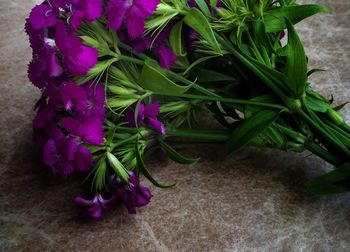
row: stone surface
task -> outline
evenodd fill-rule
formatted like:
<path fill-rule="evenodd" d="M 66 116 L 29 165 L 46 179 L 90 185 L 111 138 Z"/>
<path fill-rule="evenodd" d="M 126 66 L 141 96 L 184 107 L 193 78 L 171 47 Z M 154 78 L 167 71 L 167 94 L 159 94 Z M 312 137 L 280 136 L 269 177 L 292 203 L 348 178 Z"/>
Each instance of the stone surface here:
<path fill-rule="evenodd" d="M 177 188 L 168 190 L 153 189 L 154 197 L 150 205 L 141 209 L 137 215 L 128 215 L 123 206 L 118 206 L 99 221 L 87 221 L 79 217 L 72 200 L 80 191 L 80 181 L 75 178 L 64 181 L 53 178 L 41 164 L 31 134 L 32 107 L 39 94 L 38 90 L 31 86 L 26 77 L 26 66 L 31 54 L 23 28 L 24 19 L 36 1 L 0 0 L 0 87 L 0 129 L 0 250 L 7 251 L 182 251 L 350 251 L 350 194 L 334 197 L 307 197 L 300 189 L 300 185 L 308 178 L 329 168 L 324 162 L 306 153 L 297 155 L 265 150 L 243 150 L 230 157 L 225 157 L 221 148 L 202 147 L 186 152 L 203 157 L 199 164 L 189 167 L 177 165 L 163 160 L 155 160 L 149 165 L 156 176 L 162 181 L 177 182 Z M 350 98 L 350 72 L 348 68 L 350 53 L 350 2 L 346 0 L 317 0 L 331 8 L 333 13 L 314 17 L 298 26 L 307 49 L 311 66 L 325 68 L 328 72 L 316 75 L 312 78 L 316 88 L 325 94 L 332 94 L 339 103 Z M 343 112 L 349 122 L 350 111 L 348 106 Z"/>

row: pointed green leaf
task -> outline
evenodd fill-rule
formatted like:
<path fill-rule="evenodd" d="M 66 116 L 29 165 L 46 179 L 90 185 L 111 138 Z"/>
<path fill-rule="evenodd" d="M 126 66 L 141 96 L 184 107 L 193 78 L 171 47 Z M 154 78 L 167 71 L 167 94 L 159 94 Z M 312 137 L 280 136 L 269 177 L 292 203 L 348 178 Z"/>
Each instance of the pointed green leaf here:
<path fill-rule="evenodd" d="M 185 157 L 179 153 L 177 151 L 167 144 L 162 140 L 160 140 L 160 143 L 164 151 L 165 151 L 169 158 L 176 162 L 180 164 L 194 164 L 198 162 L 199 160 L 198 158 L 196 159 L 189 158 Z"/>
<path fill-rule="evenodd" d="M 187 54 L 184 52 L 182 40 L 182 27 L 183 21 L 179 21 L 181 22 L 176 23 L 171 30 L 169 38 L 169 42 L 171 47 L 177 56 L 183 56 Z"/>
<path fill-rule="evenodd" d="M 181 86 L 175 83 L 168 78 L 167 78 L 165 74 L 165 70 L 160 67 L 155 61 L 149 60 L 145 60 L 141 75 L 138 82 L 142 88 L 155 92 L 159 94 L 183 94 L 191 88 L 191 85 L 185 86 Z"/>
<path fill-rule="evenodd" d="M 108 152 L 107 153 L 107 158 L 109 162 L 109 163 L 116 174 L 120 179 L 126 182 L 128 181 L 129 177 L 128 173 L 126 169 L 123 165 L 112 153 Z"/>
<path fill-rule="evenodd" d="M 280 112 L 278 111 L 262 110 L 249 119 L 245 120 L 235 129 L 233 131 L 229 139 L 226 144 L 227 148 L 231 152 L 235 151 L 247 144 L 254 138 L 266 129 L 272 123 L 278 118 Z"/>
<path fill-rule="evenodd" d="M 305 184 L 306 189 L 311 193 L 317 195 L 325 195 L 342 193 L 350 191 L 350 163 L 347 163 L 334 170 L 330 172 L 315 178 Z"/>
<path fill-rule="evenodd" d="M 219 54 L 222 54 L 220 46 L 216 39 L 213 31 L 207 19 L 199 10 L 195 8 L 191 8 L 189 12 L 185 15 L 184 22 L 193 29 L 201 35 L 201 37 L 205 39 L 209 44 L 212 47 L 213 51 Z"/>
<path fill-rule="evenodd" d="M 169 185 L 165 185 L 158 182 L 150 173 L 146 167 L 144 162 L 141 156 L 139 149 L 138 141 L 136 141 L 135 147 L 135 151 L 138 168 L 139 172 L 143 174 L 151 183 L 158 187 L 163 188 L 170 188 L 175 186 L 176 184 Z"/>
<path fill-rule="evenodd" d="M 206 1 L 204 0 L 195 0 L 195 1 L 199 7 L 202 12 L 208 17 L 212 16 L 211 15 L 211 14 L 207 5 Z"/>
<path fill-rule="evenodd" d="M 267 32 L 278 32 L 283 30 L 287 27 L 284 18 L 286 18 L 292 22 L 292 24 L 296 24 L 306 18 L 318 13 L 325 13 L 329 12 L 328 8 L 318 5 L 297 5 L 293 6 L 287 6 L 274 8 L 264 13 L 264 21 Z"/>
<path fill-rule="evenodd" d="M 302 96 L 306 89 L 307 85 L 307 59 L 305 53 L 304 48 L 294 27 L 290 21 L 286 19 L 285 23 L 286 22 L 288 30 L 288 43 L 283 50 L 283 54 L 287 57 L 287 61 L 284 72 L 285 72 L 286 83 L 291 90 L 294 96 L 294 98 L 298 99 Z"/>
<path fill-rule="evenodd" d="M 324 101 L 325 100 L 318 99 L 310 95 L 307 95 L 305 99 L 306 103 L 306 107 L 307 105 L 311 110 L 324 113 L 330 108 L 330 104 L 329 103 Z"/>

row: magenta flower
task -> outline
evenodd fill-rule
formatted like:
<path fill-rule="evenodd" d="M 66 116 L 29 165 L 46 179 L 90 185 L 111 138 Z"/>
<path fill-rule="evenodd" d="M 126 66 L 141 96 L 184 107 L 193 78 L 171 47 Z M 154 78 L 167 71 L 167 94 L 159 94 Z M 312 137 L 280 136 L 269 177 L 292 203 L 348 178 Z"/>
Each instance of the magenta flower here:
<path fill-rule="evenodd" d="M 79 137 L 86 143 L 98 146 L 102 144 L 104 136 L 103 124 L 105 117 L 105 93 L 103 84 L 97 84 L 87 83 L 82 86 L 78 86 L 72 82 L 70 82 L 61 87 L 61 95 L 65 109 L 73 112 L 72 117 L 65 117 L 60 120 L 60 124 L 72 134 Z"/>
<path fill-rule="evenodd" d="M 146 50 L 149 49 L 154 49 L 157 57 L 158 57 L 161 66 L 165 68 L 170 69 L 173 64 L 178 60 L 177 56 L 170 47 L 166 44 L 166 40 L 168 39 L 170 32 L 170 27 L 168 27 L 162 31 L 155 40 L 151 35 L 147 35 L 141 39 L 141 38 L 130 41 L 133 47 L 137 52 L 141 52 Z"/>
<path fill-rule="evenodd" d="M 94 48 L 89 47 L 82 44 L 80 40 L 77 36 L 73 34 L 69 34 L 63 22 L 59 21 L 56 26 L 56 33 L 55 40 L 58 48 L 62 54 L 63 58 L 62 60 L 64 64 L 67 68 L 70 73 L 74 75 L 86 75 L 91 68 L 94 67 L 97 62 L 98 55 L 98 51 Z"/>
<path fill-rule="evenodd" d="M 93 159 L 92 155 L 88 149 L 84 146 L 79 144 L 75 138 L 71 137 L 66 137 L 60 130 L 55 127 L 51 127 L 50 138 L 44 146 L 43 153 L 44 159 L 44 163 L 49 166 L 54 174 L 59 174 L 65 177 L 71 174 L 75 169 L 84 172 L 89 171 L 93 163 Z"/>
<path fill-rule="evenodd" d="M 103 126 L 103 122 L 100 121 L 93 117 L 85 119 L 84 121 L 77 119 L 76 119 L 69 117 L 65 117 L 60 120 L 60 124 L 69 131 L 72 135 L 80 137 L 82 141 L 88 144 L 99 146 L 103 143 L 104 135 Z"/>
<path fill-rule="evenodd" d="M 118 198 L 121 198 L 129 213 L 131 214 L 135 214 L 136 212 L 136 208 L 144 206 L 148 204 L 153 196 L 149 189 L 149 188 L 140 185 L 139 177 L 138 176 L 135 172 L 131 172 L 129 178 L 129 183 L 127 184 L 121 181 L 116 181 L 116 186 L 115 193 Z"/>
<path fill-rule="evenodd" d="M 89 200 L 85 199 L 81 197 L 76 197 L 74 200 L 76 204 L 80 206 L 84 209 L 87 216 L 97 219 L 101 217 L 106 209 L 107 208 L 112 205 L 115 201 L 115 196 L 113 196 L 109 199 L 104 199 L 101 194 L 97 194 L 93 199 Z"/>
<path fill-rule="evenodd" d="M 155 103 L 147 105 L 141 104 L 140 103 L 137 119 L 137 127 L 140 127 L 144 121 L 149 127 L 150 127 L 157 131 L 163 135 L 165 135 L 166 131 L 164 124 L 157 119 L 159 112 L 159 107 L 160 107 L 159 103 Z M 134 119 L 134 115 L 136 107 L 135 103 L 125 114 L 125 119 L 129 126 L 130 127 L 136 127 L 136 124 Z"/>
<path fill-rule="evenodd" d="M 144 31 L 144 24 L 145 20 L 153 14 L 157 7 L 160 1 L 158 0 L 110 0 L 107 6 L 106 11 L 106 15 L 108 22 L 109 28 L 117 30 L 122 26 L 123 20 L 125 20 L 129 36 L 133 38 L 142 36 Z"/>
<path fill-rule="evenodd" d="M 63 84 L 60 88 L 60 96 L 65 109 L 68 111 L 71 110 L 75 110 L 81 112 L 85 111 L 87 109 L 88 105 L 86 93 L 84 89 L 82 87 L 75 84 L 71 81 L 68 82 Z"/>
<path fill-rule="evenodd" d="M 103 6 L 102 0 L 48 0 L 39 5 L 35 6 L 32 10 L 29 16 L 30 22 L 34 30 L 39 30 L 54 26 L 56 25 L 59 19 L 64 19 L 71 27 L 72 31 L 76 31 L 82 21 L 82 20 L 86 19 L 91 22 L 97 19 L 101 16 L 102 12 Z"/>

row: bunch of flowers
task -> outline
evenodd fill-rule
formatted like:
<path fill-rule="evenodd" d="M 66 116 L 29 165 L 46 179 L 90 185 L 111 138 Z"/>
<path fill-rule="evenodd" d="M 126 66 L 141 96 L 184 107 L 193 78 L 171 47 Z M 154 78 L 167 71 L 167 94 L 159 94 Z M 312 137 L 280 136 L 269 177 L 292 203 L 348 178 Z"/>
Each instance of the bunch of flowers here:
<path fill-rule="evenodd" d="M 78 197 L 74 200 L 90 217 L 100 218 L 106 208 L 121 200 L 130 213 L 136 213 L 137 208 L 147 205 L 153 196 L 148 188 L 140 185 L 139 175 L 143 175 L 155 185 L 164 188 L 175 186 L 160 184 L 146 168 L 145 160 L 159 149 L 171 159 L 182 164 L 193 164 L 199 160 L 182 156 L 169 143 L 189 141 L 203 143 L 225 144 L 230 153 L 244 146 L 265 147 L 298 152 L 308 150 L 335 166 L 334 171 L 316 178 L 306 184 L 308 191 L 317 194 L 341 193 L 349 190 L 350 166 L 350 128 L 338 112 L 345 104 L 334 107 L 330 101 L 313 90 L 307 76 L 321 70 L 315 69 L 308 71 L 305 50 L 293 25 L 306 18 L 319 12 L 327 12 L 327 8 L 317 5 L 297 5 L 294 0 L 51 0 L 47 0 L 32 9 L 25 26 L 33 53 L 33 58 L 29 65 L 28 76 L 32 83 L 43 92 L 35 107 L 37 112 L 33 122 L 35 140 L 42 150 L 43 161 L 54 174 L 66 177 L 75 172 L 83 174 L 85 183 L 92 183 L 88 198 Z M 205 115 L 221 124 L 216 130 L 207 130 L 196 122 L 197 114 Z M 288 32 L 287 43 L 281 42 Z"/>

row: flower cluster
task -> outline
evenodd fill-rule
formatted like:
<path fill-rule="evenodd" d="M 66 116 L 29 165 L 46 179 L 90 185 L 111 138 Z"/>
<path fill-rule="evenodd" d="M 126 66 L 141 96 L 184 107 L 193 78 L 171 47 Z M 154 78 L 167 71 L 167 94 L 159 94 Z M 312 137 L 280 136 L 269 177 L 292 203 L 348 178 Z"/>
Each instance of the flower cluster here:
<path fill-rule="evenodd" d="M 32 83 L 42 91 L 42 95 L 35 107 L 37 111 L 33 124 L 35 141 L 42 147 L 43 161 L 53 173 L 66 177 L 75 171 L 84 172 L 90 172 L 94 165 L 94 158 L 90 148 L 103 146 L 105 134 L 103 125 L 106 117 L 105 104 L 106 97 L 104 84 L 89 81 L 81 85 L 75 82 L 73 78 L 86 75 L 97 65 L 99 54 L 96 48 L 85 45 L 78 34 L 78 29 L 83 22 L 93 22 L 99 19 L 103 13 L 103 0 L 47 0 L 33 8 L 26 22 L 25 27 L 33 53 L 33 56 L 28 68 L 28 76 Z M 116 1 L 110 0 L 106 9 L 108 27 L 115 30 L 123 30 L 122 23 L 124 19 L 130 38 L 140 37 L 144 30 L 144 20 L 155 11 L 159 1 Z M 151 194 L 148 189 L 140 186 L 136 173 L 131 172 L 130 182 L 115 182 L 115 190 L 124 201 L 130 213 L 135 213 L 135 207 L 146 205 L 150 200 Z M 156 118 L 157 106 L 152 114 L 147 117 L 147 124 L 165 134 L 165 127 Z M 96 196 L 94 203 L 99 202 L 100 206 L 105 206 L 102 196 Z M 94 217 L 100 216 L 100 207 L 90 215 Z M 140 119 L 145 117 L 142 104 L 142 113 L 140 110 Z M 75 202 L 79 204 L 86 202 L 81 198 Z M 144 195 L 143 199 L 140 195 Z"/>
<path fill-rule="evenodd" d="M 33 121 L 35 141 L 41 146 L 44 162 L 54 174 L 66 177 L 75 172 L 85 175 L 84 183 L 92 183 L 87 198 L 76 197 L 75 201 L 89 217 L 100 218 L 108 207 L 121 200 L 130 214 L 136 213 L 137 209 L 148 204 L 152 197 L 150 190 L 140 184 L 139 175 L 143 175 L 154 185 L 166 189 L 175 185 L 160 183 L 147 168 L 145 160 L 159 149 L 171 159 L 179 164 L 194 164 L 199 160 L 185 157 L 168 144 L 197 143 L 224 143 L 228 150 L 232 152 L 246 145 L 299 152 L 308 149 L 339 169 L 318 178 L 308 184 L 309 190 L 318 194 L 342 192 L 348 190 L 347 182 L 350 172 L 350 128 L 337 111 L 343 106 L 333 107 L 331 102 L 312 89 L 308 76 L 320 70 L 308 71 L 305 50 L 293 25 L 311 15 L 328 10 L 320 5 L 295 5 L 294 1 L 248 1 L 192 0 L 185 1 L 135 0 L 47 0 L 32 9 L 25 26 L 34 55 L 28 67 L 28 75 L 33 84 L 43 92 L 35 107 L 37 113 Z M 196 119 L 200 114 L 221 124 L 217 130 L 206 130 Z M 282 43 L 281 38 L 288 33 L 287 43 Z"/>

